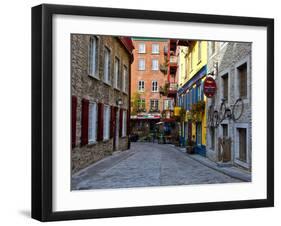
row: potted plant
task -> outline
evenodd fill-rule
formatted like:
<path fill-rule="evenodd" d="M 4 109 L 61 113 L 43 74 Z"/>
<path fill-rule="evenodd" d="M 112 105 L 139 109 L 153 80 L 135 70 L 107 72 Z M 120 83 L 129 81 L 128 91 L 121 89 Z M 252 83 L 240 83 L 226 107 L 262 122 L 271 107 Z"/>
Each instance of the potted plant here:
<path fill-rule="evenodd" d="M 191 118 L 193 122 L 197 122 L 202 120 L 202 114 L 204 113 L 205 107 L 205 103 L 202 99 L 202 101 L 198 101 L 198 102 L 191 105 L 190 114 Z"/>

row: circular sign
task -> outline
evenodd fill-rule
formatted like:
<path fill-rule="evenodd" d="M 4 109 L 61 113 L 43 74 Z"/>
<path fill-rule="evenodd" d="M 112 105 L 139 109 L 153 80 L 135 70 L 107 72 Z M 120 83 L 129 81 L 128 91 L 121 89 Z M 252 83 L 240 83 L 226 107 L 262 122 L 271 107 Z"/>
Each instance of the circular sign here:
<path fill-rule="evenodd" d="M 215 80 L 211 77 L 207 77 L 204 82 L 203 87 L 203 91 L 206 97 L 211 98 L 215 95 L 217 88 L 217 86 Z"/>

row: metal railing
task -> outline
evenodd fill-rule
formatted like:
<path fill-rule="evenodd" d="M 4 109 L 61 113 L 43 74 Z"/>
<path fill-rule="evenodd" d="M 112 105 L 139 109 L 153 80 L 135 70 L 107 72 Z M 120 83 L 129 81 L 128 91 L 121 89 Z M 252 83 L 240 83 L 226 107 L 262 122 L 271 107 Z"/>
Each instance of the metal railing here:
<path fill-rule="evenodd" d="M 170 64 L 177 64 L 177 56 L 170 56 Z"/>
<path fill-rule="evenodd" d="M 176 83 L 170 83 L 169 86 L 168 90 L 171 91 L 177 91 L 178 88 L 178 84 Z"/>

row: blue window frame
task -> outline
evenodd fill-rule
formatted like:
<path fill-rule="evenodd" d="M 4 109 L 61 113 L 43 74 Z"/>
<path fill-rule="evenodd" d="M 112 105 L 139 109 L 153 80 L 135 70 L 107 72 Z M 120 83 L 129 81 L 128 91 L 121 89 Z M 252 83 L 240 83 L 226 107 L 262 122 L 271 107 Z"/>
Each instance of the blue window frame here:
<path fill-rule="evenodd" d="M 203 84 L 202 81 L 199 87 L 199 96 L 201 101 L 204 100 L 203 95 Z"/>
<path fill-rule="evenodd" d="M 189 110 L 189 93 L 185 94 L 187 95 L 187 110 Z"/>
<path fill-rule="evenodd" d="M 196 103 L 196 98 L 195 100 L 196 93 L 195 92 L 195 88 L 193 88 L 192 91 L 192 102 L 195 103 Z"/>
<path fill-rule="evenodd" d="M 186 102 L 187 98 L 187 96 L 188 95 L 184 94 L 184 98 L 185 96 L 184 101 L 185 108 L 184 108 L 186 111 L 187 107 L 187 100 Z"/>
<path fill-rule="evenodd" d="M 195 88 L 195 102 L 197 103 L 199 101 L 198 97 L 199 89 L 198 84 Z"/>

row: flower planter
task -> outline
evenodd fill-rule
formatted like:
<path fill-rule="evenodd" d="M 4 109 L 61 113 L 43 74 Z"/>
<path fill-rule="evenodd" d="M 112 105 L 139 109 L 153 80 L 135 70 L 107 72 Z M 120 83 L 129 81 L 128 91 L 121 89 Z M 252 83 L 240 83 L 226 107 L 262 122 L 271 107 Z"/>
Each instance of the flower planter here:
<path fill-rule="evenodd" d="M 194 146 L 186 146 L 186 153 L 190 154 L 194 154 Z"/>

